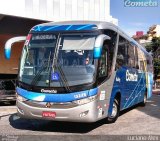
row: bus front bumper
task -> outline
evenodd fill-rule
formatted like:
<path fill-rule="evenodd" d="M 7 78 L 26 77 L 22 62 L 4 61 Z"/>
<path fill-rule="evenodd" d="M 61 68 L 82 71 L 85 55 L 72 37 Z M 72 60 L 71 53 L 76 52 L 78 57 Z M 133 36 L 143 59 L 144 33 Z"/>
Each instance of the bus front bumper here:
<path fill-rule="evenodd" d="M 17 101 L 17 107 L 18 115 L 23 118 L 30 119 L 41 119 L 48 120 L 61 121 L 78 122 L 95 122 L 103 118 L 103 116 L 101 117 L 98 116 L 97 102 L 96 100 L 86 104 L 80 105 L 75 107 L 67 108 L 54 108 L 54 106 L 51 108 L 42 107 L 38 107 L 32 106 L 18 100 Z M 56 113 L 55 117 L 44 117 L 42 113 L 44 112 L 52 112 Z"/>

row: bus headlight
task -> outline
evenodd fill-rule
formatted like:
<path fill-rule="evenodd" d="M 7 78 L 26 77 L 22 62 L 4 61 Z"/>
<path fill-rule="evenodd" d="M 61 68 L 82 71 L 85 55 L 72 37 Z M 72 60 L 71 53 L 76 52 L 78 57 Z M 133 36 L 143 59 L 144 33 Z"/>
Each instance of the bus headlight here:
<path fill-rule="evenodd" d="M 72 102 L 79 105 L 82 105 L 93 101 L 97 98 L 97 94 L 96 96 L 93 96 L 86 98 L 74 101 Z"/>
<path fill-rule="evenodd" d="M 27 100 L 27 99 L 17 94 L 17 100 L 20 100 L 18 101 L 23 102 Z"/>

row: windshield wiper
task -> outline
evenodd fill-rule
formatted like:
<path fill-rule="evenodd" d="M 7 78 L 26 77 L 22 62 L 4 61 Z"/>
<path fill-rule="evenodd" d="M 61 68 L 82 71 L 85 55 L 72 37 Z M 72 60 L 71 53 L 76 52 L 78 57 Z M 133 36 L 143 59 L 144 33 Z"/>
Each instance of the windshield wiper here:
<path fill-rule="evenodd" d="M 34 77 L 31 83 L 31 85 L 35 85 L 38 81 L 40 77 L 40 76 L 43 71 L 46 70 L 46 72 L 48 72 L 48 73 L 50 72 L 49 69 L 50 68 L 50 63 L 51 63 L 51 52 L 50 51 L 49 57 L 47 62 L 43 62 L 43 65 L 41 66 L 41 68 L 38 72 Z M 47 62 L 48 62 L 48 63 Z M 46 69 L 45 69 L 46 68 Z"/>
<path fill-rule="evenodd" d="M 35 85 L 38 81 L 40 77 L 42 72 L 46 69 L 47 69 L 47 63 L 44 62 L 42 66 L 41 67 L 41 68 L 38 72 L 34 77 L 32 80 L 31 85 Z"/>
<path fill-rule="evenodd" d="M 57 68 L 60 74 L 61 81 L 59 81 L 60 85 L 65 88 L 67 92 L 71 92 L 71 90 L 70 90 L 68 82 L 63 71 L 61 67 L 58 63 L 57 61 L 59 50 L 59 48 L 63 45 L 60 45 L 61 40 L 60 35 L 59 33 L 58 37 L 58 41 L 59 40 L 56 45 L 55 52 L 53 57 L 52 68 L 52 72 L 55 72 L 56 67 Z"/>
<path fill-rule="evenodd" d="M 66 90 L 67 92 L 71 92 L 71 90 L 70 90 L 68 82 L 62 69 L 60 65 L 56 63 L 55 67 L 57 68 L 60 74 L 61 81 L 60 82 L 61 86 L 63 86 Z M 62 81 L 63 85 L 61 83 Z"/>

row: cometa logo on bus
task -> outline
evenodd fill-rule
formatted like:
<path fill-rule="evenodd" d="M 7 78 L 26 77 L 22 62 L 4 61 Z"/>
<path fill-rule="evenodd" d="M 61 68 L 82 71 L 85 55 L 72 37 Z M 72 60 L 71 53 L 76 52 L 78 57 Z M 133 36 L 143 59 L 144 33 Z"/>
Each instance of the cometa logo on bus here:
<path fill-rule="evenodd" d="M 138 81 L 138 74 L 137 76 L 136 71 L 134 74 L 129 72 L 129 70 L 127 70 L 126 73 L 126 81 Z"/>
<path fill-rule="evenodd" d="M 57 90 L 49 90 L 41 89 L 41 92 L 44 93 L 57 93 Z"/>

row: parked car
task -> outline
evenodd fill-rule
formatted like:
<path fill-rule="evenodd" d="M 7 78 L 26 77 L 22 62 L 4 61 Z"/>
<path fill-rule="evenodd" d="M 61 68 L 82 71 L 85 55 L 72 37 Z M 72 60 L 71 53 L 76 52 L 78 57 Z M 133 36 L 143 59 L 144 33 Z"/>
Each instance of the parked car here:
<path fill-rule="evenodd" d="M 15 75 L 4 75 L 0 74 L 0 102 L 10 102 L 11 104 L 15 104 L 16 102 L 15 86 L 17 76 Z"/>

